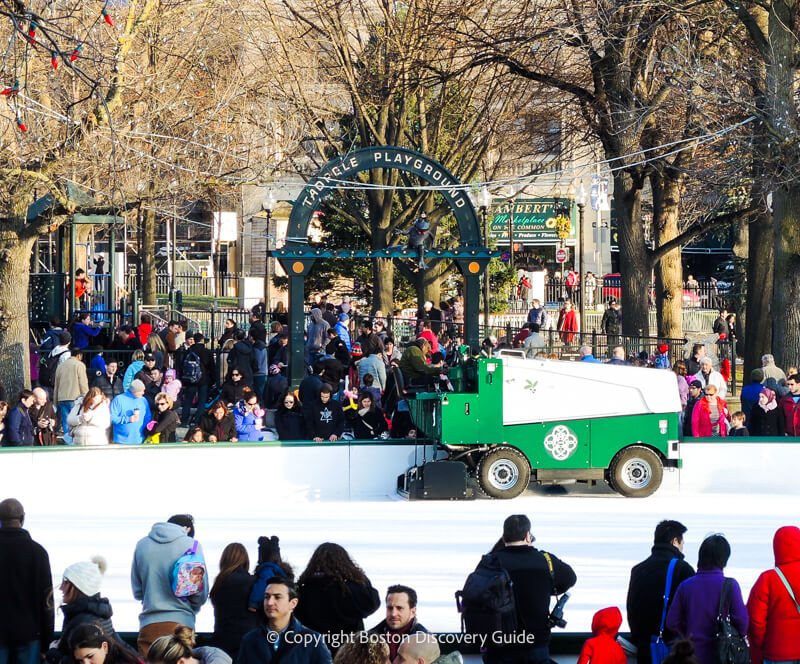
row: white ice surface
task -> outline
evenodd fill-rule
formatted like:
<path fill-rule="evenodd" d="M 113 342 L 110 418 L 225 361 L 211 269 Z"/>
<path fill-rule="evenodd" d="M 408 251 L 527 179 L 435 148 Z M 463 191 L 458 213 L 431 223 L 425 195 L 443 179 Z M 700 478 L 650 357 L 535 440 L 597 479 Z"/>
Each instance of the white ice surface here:
<path fill-rule="evenodd" d="M 538 546 L 555 554 L 574 567 L 579 579 L 566 610 L 569 631 L 589 631 L 592 613 L 603 606 L 618 605 L 623 613 L 630 567 L 649 555 L 654 525 L 663 518 L 680 519 L 688 528 L 685 554 L 695 566 L 699 543 L 709 532 L 722 532 L 731 540 L 733 550 L 727 573 L 738 579 L 746 596 L 760 571 L 773 565 L 771 541 L 775 529 L 783 525 L 800 523 L 800 498 L 796 495 L 705 494 L 679 490 L 668 483 L 654 496 L 638 500 L 620 498 L 605 487 L 568 486 L 566 494 L 554 495 L 539 487 L 512 501 L 408 502 L 392 495 L 369 501 L 334 502 L 316 501 L 294 495 L 282 500 L 273 496 L 259 504 L 220 500 L 225 491 L 215 486 L 217 499 L 211 500 L 202 482 L 192 479 L 191 469 L 175 469 L 173 482 L 185 481 L 185 498 L 180 505 L 159 501 L 155 477 L 142 480 L 140 493 L 112 501 L 98 491 L 90 468 L 84 476 L 66 475 L 62 486 L 32 486 L 18 498 L 28 503 L 26 528 L 50 553 L 56 586 L 65 567 L 99 552 L 110 562 L 101 592 L 113 602 L 115 627 L 122 631 L 137 631 L 139 604 L 131 598 L 129 568 L 136 541 L 147 534 L 152 523 L 184 510 L 193 513 L 212 576 L 217 574 L 219 556 L 227 542 L 245 542 L 255 563 L 258 535 L 279 535 L 283 556 L 301 572 L 315 546 L 324 541 L 336 541 L 348 549 L 382 595 L 392 582 L 414 586 L 420 597 L 418 617 L 430 630 L 457 631 L 459 626 L 453 595 L 480 558 L 500 536 L 502 520 L 512 512 L 530 515 Z M 214 614 L 209 603 L 198 615 L 197 631 L 212 631 Z M 383 617 L 380 611 L 365 621 L 369 627 Z"/>

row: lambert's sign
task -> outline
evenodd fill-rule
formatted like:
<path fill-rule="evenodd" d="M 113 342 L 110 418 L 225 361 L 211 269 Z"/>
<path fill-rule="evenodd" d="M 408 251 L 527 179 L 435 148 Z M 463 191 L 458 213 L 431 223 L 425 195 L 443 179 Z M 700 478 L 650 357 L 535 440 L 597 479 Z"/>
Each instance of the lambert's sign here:
<path fill-rule="evenodd" d="M 509 225 L 513 226 L 513 241 L 531 245 L 550 245 L 560 243 L 555 226 L 554 199 L 517 199 L 513 203 L 507 202 L 496 204 L 490 208 L 490 212 L 493 216 L 490 223 L 490 236 L 500 244 L 508 243 Z M 572 244 L 575 239 L 576 217 L 573 209 L 570 215 L 572 220 L 572 231 L 566 242 Z"/>

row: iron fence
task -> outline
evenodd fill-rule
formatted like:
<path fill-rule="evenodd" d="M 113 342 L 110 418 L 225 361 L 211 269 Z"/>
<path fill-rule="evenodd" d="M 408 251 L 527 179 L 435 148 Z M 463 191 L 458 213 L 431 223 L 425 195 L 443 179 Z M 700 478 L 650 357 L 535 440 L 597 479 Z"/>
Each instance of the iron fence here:
<path fill-rule="evenodd" d="M 175 275 L 174 289 L 181 291 L 184 296 L 196 297 L 200 296 L 215 297 L 237 297 L 239 279 L 238 275 L 224 274 L 219 274 L 213 277 L 192 274 L 193 275 Z M 156 273 L 156 292 L 161 295 L 168 294 L 172 286 L 172 279 L 168 273 Z M 129 291 L 136 289 L 136 274 L 127 274 L 126 279 L 126 286 Z"/>

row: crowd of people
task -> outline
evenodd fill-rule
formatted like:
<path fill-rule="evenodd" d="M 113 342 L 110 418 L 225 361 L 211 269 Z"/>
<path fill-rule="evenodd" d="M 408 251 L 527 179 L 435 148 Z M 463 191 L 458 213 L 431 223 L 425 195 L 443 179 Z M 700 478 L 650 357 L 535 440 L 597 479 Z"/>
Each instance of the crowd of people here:
<path fill-rule="evenodd" d="M 60 441 L 68 445 L 92 445 L 176 442 L 178 427 L 186 427 L 185 442 L 216 442 L 225 441 L 375 439 L 392 437 L 414 437 L 416 433 L 395 385 L 403 353 L 388 332 L 382 315 L 355 323 L 350 299 L 345 296 L 337 307 L 321 299 L 312 303 L 304 348 L 307 377 L 296 391 L 289 387 L 288 329 L 285 310 L 273 312 L 274 320 L 266 327 L 264 306 L 253 308 L 248 330 L 241 329 L 233 319 L 227 319 L 215 354 L 202 332 L 189 331 L 186 324 L 172 321 L 158 331 L 147 313 L 136 328 L 121 324 L 108 348 L 90 345 L 100 332 L 88 314 L 79 314 L 68 330 L 54 318 L 38 349 L 32 373 L 38 385 L 33 391 L 23 391 L 13 406 L 0 401 L 2 443 L 6 446 L 50 445 Z M 408 377 L 413 383 L 415 373 L 430 374 L 428 366 L 444 367 L 444 355 L 456 358 L 457 329 L 463 324 L 463 308 L 459 297 L 436 308 L 429 301 L 419 311 L 418 335 L 435 345 L 439 357 L 423 359 L 424 368 L 413 370 Z"/>
<path fill-rule="evenodd" d="M 337 306 L 317 294 L 311 303 L 304 345 L 305 378 L 296 390 L 289 385 L 288 318 L 283 306 L 268 316 L 263 303 L 253 308 L 247 330 L 228 318 L 214 352 L 204 334 L 174 320 L 157 330 L 149 314 L 143 314 L 136 328 L 123 323 L 106 346 L 95 344 L 102 330 L 86 312 L 79 313 L 67 329 L 54 318 L 35 353 L 31 371 L 38 387 L 22 391 L 13 405 L 0 397 L 0 440 L 3 446 L 140 444 L 144 443 L 291 440 L 335 441 L 342 439 L 414 438 L 417 432 L 403 396 L 403 389 L 423 387 L 452 391 L 447 369 L 463 360 L 463 304 L 459 296 L 438 305 L 426 301 L 413 319 L 412 340 L 401 350 L 388 329 L 382 311 L 371 318 L 354 316 L 356 304 L 345 295 Z M 652 356 L 645 352 L 630 357 L 622 345 L 612 346 L 607 363 L 671 369 L 676 373 L 682 409 L 681 426 L 684 436 L 708 437 L 733 435 L 800 436 L 800 380 L 796 366 L 782 372 L 766 354 L 762 371 L 754 370 L 751 383 L 743 390 L 741 411 L 729 413 L 726 400 L 729 358 L 707 356 L 705 344 L 696 344 L 688 357 L 672 361 L 668 344 L 660 344 Z M 504 348 L 523 348 L 528 356 L 555 359 L 540 331 L 554 324 L 544 305 L 534 298 L 527 323 L 509 343 L 500 343 L 491 335 L 482 342 L 481 355 L 491 356 Z M 579 332 L 574 310 L 566 300 L 555 325 L 563 345 L 572 344 Z M 613 298 L 603 314 L 602 331 L 609 343 L 620 340 L 621 312 Z M 719 339 L 735 335 L 735 316 L 722 309 L 713 327 Z M 577 350 L 580 362 L 599 362 L 588 345 Z"/>
<path fill-rule="evenodd" d="M 367 630 L 364 621 L 381 607 L 381 597 L 362 568 L 342 546 L 328 541 L 317 546 L 300 575 L 282 556 L 278 536 L 258 538 L 258 562 L 252 566 L 245 545 L 234 541 L 224 548 L 213 584 L 191 515 L 179 514 L 153 525 L 150 533 L 136 544 L 131 567 L 132 595 L 142 603 L 136 652 L 114 631 L 111 602 L 100 593 L 106 562 L 101 556 L 71 564 L 63 571 L 61 587 L 63 623 L 57 639 L 49 554 L 24 530 L 25 512 L 20 502 L 12 498 L 0 501 L 0 655 L 4 664 L 73 664 L 232 664 L 310 663 L 369 664 L 454 664 L 460 661 L 458 654 L 441 657 L 436 636 L 429 633 L 417 616 L 417 590 L 396 582 L 384 592 L 385 618 Z M 626 605 L 630 634 L 629 651 L 635 653 L 638 664 L 662 664 L 651 660 L 651 641 L 661 639 L 672 652 L 669 663 L 717 664 L 718 615 L 727 616 L 734 632 L 748 637 L 752 664 L 800 660 L 800 610 L 795 599 L 800 592 L 800 528 L 785 525 L 776 531 L 773 542 L 775 567 L 760 574 L 745 603 L 739 583 L 724 574 L 732 546 L 722 534 L 710 534 L 700 543 L 696 572 L 683 556 L 685 526 L 678 521 L 665 520 L 656 525 L 651 555 L 631 569 Z M 535 548 L 530 518 L 517 513 L 504 520 L 501 537 L 467 578 L 464 594 L 471 579 L 501 579 L 513 597 L 504 605 L 473 600 L 460 608 L 465 612 L 513 616 L 494 632 L 466 630 L 480 650 L 485 664 L 548 664 L 551 630 L 558 618 L 551 602 L 579 581 L 572 567 L 551 553 Z M 592 621 L 593 636 L 584 644 L 578 664 L 621 664 L 626 660 L 618 638 L 623 616 L 618 607 L 601 608 Z M 195 648 L 195 617 L 210 598 L 215 616 L 210 647 Z"/>

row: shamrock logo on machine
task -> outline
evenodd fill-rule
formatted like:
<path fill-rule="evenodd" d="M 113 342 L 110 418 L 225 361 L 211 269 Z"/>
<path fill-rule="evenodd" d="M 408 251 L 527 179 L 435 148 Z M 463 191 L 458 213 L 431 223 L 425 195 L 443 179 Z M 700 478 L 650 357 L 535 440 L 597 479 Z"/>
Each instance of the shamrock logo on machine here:
<path fill-rule="evenodd" d="M 559 461 L 564 461 L 574 454 L 578 445 L 578 440 L 576 436 L 567 426 L 561 425 L 556 425 L 547 435 L 544 440 L 544 447 L 553 458 Z"/>

